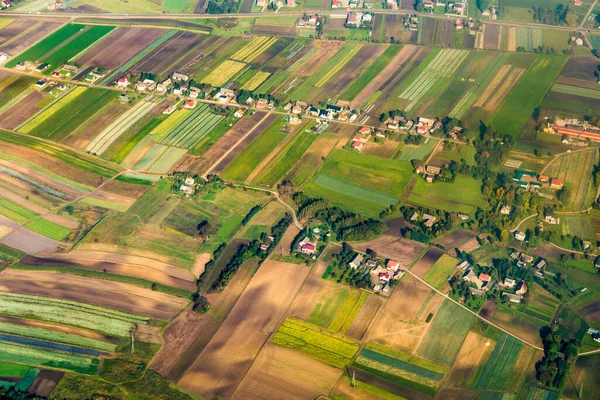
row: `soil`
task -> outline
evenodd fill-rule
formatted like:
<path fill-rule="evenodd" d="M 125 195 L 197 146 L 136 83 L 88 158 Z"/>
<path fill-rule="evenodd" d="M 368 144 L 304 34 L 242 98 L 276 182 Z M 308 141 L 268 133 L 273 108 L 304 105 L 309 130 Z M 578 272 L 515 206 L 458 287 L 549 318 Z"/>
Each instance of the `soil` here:
<path fill-rule="evenodd" d="M 32 327 L 67 333 L 94 339 L 110 342 L 115 344 L 119 342 L 119 338 L 107 335 L 94 331 L 82 328 L 48 322 L 39 321 L 7 316 L 0 316 L 0 322 L 9 323 Z"/>
<path fill-rule="evenodd" d="M 435 247 L 431 247 L 411 268 L 411 272 L 421 278 L 425 278 L 424 277 L 431 267 L 444 253 L 443 251 Z"/>
<path fill-rule="evenodd" d="M 490 340 L 473 332 L 469 332 L 458 355 L 450 373 L 448 381 L 449 385 L 453 387 L 462 388 L 466 387 L 467 381 L 469 378 L 475 371 L 480 363 L 485 350 L 487 348 L 486 344 L 487 342 L 491 346 Z"/>
<path fill-rule="evenodd" d="M 120 195 L 114 193 L 110 193 L 103 190 L 98 190 L 88 196 L 91 198 L 120 204 L 124 205 L 128 207 L 134 204 L 136 200 L 135 198 L 128 197 Z"/>
<path fill-rule="evenodd" d="M 187 305 L 187 300 L 173 296 L 123 283 L 46 271 L 32 271 L 6 270 L 1 273 L 0 290 L 10 292 L 59 298 L 107 307 L 163 320 L 171 320 L 181 309 Z"/>
<path fill-rule="evenodd" d="M 281 394 L 285 393 L 285 398 L 290 400 L 317 399 L 321 393 L 329 393 L 335 384 L 340 374 L 340 370 L 289 349 L 279 347 L 268 342 L 262 349 L 246 375 L 233 395 L 231 399 L 256 400 L 281 398 Z"/>
<path fill-rule="evenodd" d="M 47 36 L 52 32 L 58 29 L 64 22 L 42 22 L 40 26 L 33 27 L 31 31 L 27 31 L 24 35 L 15 40 L 5 42 L 4 44 L 0 46 L 0 52 L 5 52 L 12 56 L 15 56 Z"/>
<path fill-rule="evenodd" d="M 403 387 L 391 381 L 370 374 L 359 369 L 354 369 L 355 373 L 355 378 L 360 381 L 388 392 L 407 399 L 416 400 L 428 400 L 433 398 L 427 395 Z"/>
<path fill-rule="evenodd" d="M 53 252 L 57 250 L 59 246 L 58 242 L 26 228 L 22 227 L 4 237 L 0 242 L 0 243 L 24 252 L 28 254 L 35 254 L 46 251 L 49 252 Z M 0 215 L 0 225 L 7 225 L 2 221 L 3 217 Z"/>
<path fill-rule="evenodd" d="M 326 62 L 331 58 L 343 47 L 344 43 L 339 41 L 324 41 L 315 43 L 317 50 L 294 71 L 294 75 L 305 76 L 309 76 L 313 74 Z"/>
<path fill-rule="evenodd" d="M 17 36 L 21 33 L 30 28 L 37 22 L 32 19 L 17 19 L 4 28 L 0 30 L 0 45 L 1 45 Z"/>
<path fill-rule="evenodd" d="M 567 62 L 561 73 L 561 77 L 572 78 L 589 81 L 596 83 L 597 79 L 594 74 L 600 64 L 596 58 L 592 57 L 571 57 Z"/>
<path fill-rule="evenodd" d="M 400 265 L 405 267 L 411 264 L 421 254 L 425 247 L 423 244 L 389 235 L 383 235 L 379 237 L 368 241 L 360 242 L 350 242 L 351 246 L 356 249 L 362 251 L 366 251 L 368 248 L 374 250 L 380 257 L 392 259 L 398 262 Z"/>
<path fill-rule="evenodd" d="M 59 371 L 47 370 L 42 370 L 37 376 L 33 383 L 27 391 L 30 393 L 34 393 L 38 396 L 45 397 L 49 396 L 54 390 L 64 375 L 64 372 Z"/>
<path fill-rule="evenodd" d="M 107 105 L 98 115 L 94 116 L 75 132 L 66 137 L 63 141 L 64 144 L 82 150 L 99 134 L 113 121 L 128 109 L 126 105 L 119 103 L 112 102 Z"/>
<path fill-rule="evenodd" d="M 276 253 L 281 255 L 286 256 L 291 254 L 291 245 L 296 236 L 301 232 L 293 223 L 285 232 L 277 246 L 280 251 L 276 251 Z"/>
<path fill-rule="evenodd" d="M 382 87 L 383 83 L 387 81 L 396 74 L 399 69 L 403 67 L 404 63 L 414 54 L 417 49 L 417 46 L 405 45 L 398 53 L 381 71 L 376 77 L 367 84 L 351 103 L 351 107 L 358 108 L 363 104 L 378 90 Z"/>
<path fill-rule="evenodd" d="M 44 94 L 36 90 L 26 96 L 15 104 L 8 110 L 1 114 L 0 115 L 0 127 L 4 129 L 13 130 L 23 123 L 41 109 L 41 108 L 36 105 L 44 98 Z"/>
<path fill-rule="evenodd" d="M 186 391 L 204 398 L 212 398 L 218 395 L 229 398 L 239 385 L 268 338 L 277 327 L 308 273 L 308 269 L 304 266 L 267 260 L 253 277 L 237 303 L 212 339 L 178 383 L 178 386 Z"/>
<path fill-rule="evenodd" d="M 487 50 L 498 50 L 500 31 L 501 25 L 491 25 L 489 24 L 485 26 L 484 39 L 483 47 Z"/>
<path fill-rule="evenodd" d="M 482 317 L 486 319 L 490 320 L 494 317 L 497 307 L 497 303 L 492 301 L 486 301 L 486 302 L 479 312 L 478 314 Z"/>
<path fill-rule="evenodd" d="M 434 243 L 443 247 L 444 249 L 449 250 L 454 249 L 459 247 L 469 240 L 477 237 L 477 234 L 463 229 L 457 229 L 451 233 L 436 240 Z"/>
<path fill-rule="evenodd" d="M 188 279 L 187 264 L 176 258 L 161 254 L 151 252 L 147 250 L 142 250 L 131 247 L 126 247 L 113 244 L 103 243 L 79 243 L 77 250 L 70 253 L 70 255 L 80 251 L 91 252 L 98 252 L 100 257 L 111 257 L 111 259 L 100 258 L 99 261 L 113 261 L 115 256 L 118 257 L 124 256 L 133 257 L 127 263 L 151 267 L 157 269 L 162 269 L 158 265 L 162 264 L 174 268 L 174 270 L 181 270 L 183 275 L 178 277 L 184 279 Z M 169 272 L 170 275 L 176 276 L 174 272 Z M 106 253 L 116 253 L 114 254 L 104 254 Z M 146 264 L 150 262 L 153 264 Z M 116 262 L 121 262 L 117 260 Z"/>
<path fill-rule="evenodd" d="M 81 65 L 88 65 L 99 66 L 114 70 L 119 68 L 127 61 L 137 54 L 166 32 L 165 30 L 150 28 L 123 27 L 115 30 L 107 37 L 91 50 L 86 52 L 75 61 Z"/>
<path fill-rule="evenodd" d="M 112 180 L 104 184 L 102 188 L 102 192 L 109 192 L 116 195 L 120 196 L 138 198 L 147 192 L 146 191 L 151 187 L 144 185 L 139 185 L 116 180 Z M 129 204 L 129 201 L 124 201 L 124 204 Z M 117 201 L 115 197 L 115 200 L 110 201 Z"/>
<path fill-rule="evenodd" d="M 254 25 L 252 29 L 252 33 L 256 35 L 262 35 L 283 36 L 296 36 L 298 29 L 294 26 L 284 27 L 286 26 L 270 26 L 260 24 L 262 25 Z"/>
<path fill-rule="evenodd" d="M 598 85 L 596 81 L 585 80 L 563 76 L 561 76 L 557 79 L 556 83 L 557 83 L 584 88 L 594 90 L 596 90 L 597 86 Z"/>
<path fill-rule="evenodd" d="M 400 143 L 390 140 L 386 140 L 381 144 L 369 141 L 362 150 L 362 154 L 370 155 L 382 158 L 391 158 L 393 154 L 398 147 Z"/>
<path fill-rule="evenodd" d="M 212 257 L 210 253 L 202 253 L 196 256 L 196 260 L 192 270 L 192 275 L 193 273 L 194 277 L 198 278 L 204 273 L 205 269 L 205 265 L 210 261 Z"/>
<path fill-rule="evenodd" d="M 599 321 L 600 321 L 600 304 L 599 302 L 595 302 L 581 308 L 577 310 L 578 313 L 583 316 L 585 320 L 593 323 Z"/>
<path fill-rule="evenodd" d="M 369 296 L 359 311 L 345 335 L 360 341 L 366 333 L 374 318 L 383 303 L 383 299 L 377 296 Z"/>
<path fill-rule="evenodd" d="M 161 333 L 161 329 L 160 327 L 141 324 L 136 326 L 135 333 L 135 338 L 140 341 L 147 343 L 151 343 L 158 344 L 162 345 L 164 342 Z"/>

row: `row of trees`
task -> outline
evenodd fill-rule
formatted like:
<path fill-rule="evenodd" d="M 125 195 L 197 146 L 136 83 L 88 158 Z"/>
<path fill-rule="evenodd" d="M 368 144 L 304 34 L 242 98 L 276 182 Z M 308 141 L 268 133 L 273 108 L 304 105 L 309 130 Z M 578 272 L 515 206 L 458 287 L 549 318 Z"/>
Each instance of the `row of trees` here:
<path fill-rule="evenodd" d="M 550 389 L 562 389 L 567 381 L 570 371 L 576 360 L 579 352 L 579 343 L 574 339 L 565 340 L 558 331 L 553 331 L 551 328 L 547 327 L 541 330 L 542 339 L 544 350 L 544 357 L 536 365 L 536 377 L 539 382 Z"/>
<path fill-rule="evenodd" d="M 553 25 L 563 25 L 576 26 L 578 19 L 577 15 L 570 7 L 563 4 L 559 4 L 553 9 L 546 7 L 532 7 L 534 21 L 538 23 Z"/>

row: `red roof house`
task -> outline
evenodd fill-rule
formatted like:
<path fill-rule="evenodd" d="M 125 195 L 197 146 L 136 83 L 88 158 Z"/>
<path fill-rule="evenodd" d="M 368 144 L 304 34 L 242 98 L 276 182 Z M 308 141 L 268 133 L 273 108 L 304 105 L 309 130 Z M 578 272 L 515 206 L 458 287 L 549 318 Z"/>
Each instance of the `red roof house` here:
<path fill-rule="evenodd" d="M 301 251 L 304 253 L 310 254 L 314 254 L 316 250 L 316 247 L 312 244 L 308 243 L 303 245 L 302 244 Z"/>
<path fill-rule="evenodd" d="M 491 280 L 491 276 L 487 274 L 481 273 L 479 276 L 479 280 L 486 282 L 489 282 Z"/>
<path fill-rule="evenodd" d="M 371 131 L 372 130 L 368 127 L 361 127 L 359 131 L 360 134 L 369 134 Z"/>

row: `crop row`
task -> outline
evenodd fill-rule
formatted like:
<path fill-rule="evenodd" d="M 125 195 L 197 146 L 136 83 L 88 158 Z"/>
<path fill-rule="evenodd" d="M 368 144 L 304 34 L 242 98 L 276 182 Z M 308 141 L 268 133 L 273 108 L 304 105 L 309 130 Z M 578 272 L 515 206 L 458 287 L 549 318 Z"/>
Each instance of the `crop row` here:
<path fill-rule="evenodd" d="M 502 390 L 506 384 L 507 380 L 511 373 L 522 345 L 522 343 L 511 336 L 502 333 L 498 340 L 490 357 L 484 369 L 475 386 L 478 389 Z"/>
<path fill-rule="evenodd" d="M 87 88 L 82 86 L 77 86 L 77 87 L 64 96 L 45 110 L 38 114 L 19 129 L 20 133 L 28 133 L 61 109 L 71 103 L 74 99 L 87 90 Z"/>
<path fill-rule="evenodd" d="M 206 76 L 202 81 L 204 83 L 209 84 L 215 87 L 219 87 L 229 81 L 229 80 L 247 65 L 244 63 L 231 60 L 226 60 L 215 69 Z"/>
<path fill-rule="evenodd" d="M 86 151 L 91 153 L 100 155 L 104 153 L 112 143 L 116 140 L 128 129 L 132 126 L 151 110 L 157 104 L 154 102 L 143 100 L 130 109 L 115 120 L 91 141 L 86 148 Z"/>
<path fill-rule="evenodd" d="M 298 43 L 294 43 L 292 46 L 280 53 L 280 57 L 285 57 L 286 59 L 290 59 L 293 57 L 305 47 L 304 45 Z"/>
<path fill-rule="evenodd" d="M 424 377 L 430 379 L 438 381 L 444 378 L 444 374 L 439 372 L 430 370 L 421 366 L 405 361 L 397 359 L 366 348 L 361 351 L 360 356 L 367 359 L 392 367 L 410 372 Z"/>
<path fill-rule="evenodd" d="M 372 370 L 379 371 L 417 383 L 426 386 L 436 388 L 440 384 L 437 381 L 418 374 L 377 361 L 369 358 L 363 357 L 361 353 L 354 362 L 358 366 L 365 366 Z"/>
<path fill-rule="evenodd" d="M 556 83 L 552 86 L 551 91 L 553 92 L 565 94 L 570 94 L 572 95 L 600 100 L 600 94 L 597 90 L 577 87 L 563 84 Z"/>
<path fill-rule="evenodd" d="M 268 72 L 259 71 L 249 80 L 242 86 L 242 89 L 253 91 L 254 90 L 262 84 L 270 75 L 270 73 Z"/>
<path fill-rule="evenodd" d="M 16 390 L 24 392 L 31 386 L 37 377 L 37 376 L 41 370 L 38 368 L 30 367 L 32 368 L 29 368 L 25 375 L 21 378 L 15 387 Z"/>
<path fill-rule="evenodd" d="M 276 37 L 268 37 L 258 36 L 260 37 L 255 37 L 245 46 L 237 52 L 231 57 L 234 60 L 242 61 L 246 62 L 250 62 L 261 54 L 278 40 Z"/>
<path fill-rule="evenodd" d="M 329 327 L 329 329 L 335 332 L 345 333 L 350 327 L 356 316 L 360 310 L 369 294 L 363 291 L 351 291 L 350 295 L 346 299 L 336 314 Z"/>
<path fill-rule="evenodd" d="M 0 214 L 7 216 L 12 219 L 20 223 L 23 223 L 38 216 L 39 214 L 21 206 L 9 200 L 4 198 L 0 198 Z"/>
<path fill-rule="evenodd" d="M 514 86 L 521 78 L 525 71 L 523 68 L 514 68 L 510 73 L 504 80 L 499 88 L 495 92 L 484 108 L 489 112 L 494 112 L 499 106 L 502 101 Z"/>
<path fill-rule="evenodd" d="M 77 326 L 118 336 L 127 337 L 134 323 L 148 323 L 146 318 L 110 309 L 72 301 L 39 296 L 34 296 L 11 293 L 0 293 L 0 314 L 31 318 L 63 324 Z"/>
<path fill-rule="evenodd" d="M 0 360 L 8 362 L 14 362 L 31 365 L 58 368 L 71 370 L 76 372 L 92 374 L 96 371 L 98 364 L 98 360 L 94 358 L 89 358 L 67 354 L 57 353 L 41 349 L 37 349 L 0 342 Z"/>
<path fill-rule="evenodd" d="M 214 114 L 210 112 L 207 105 L 203 105 L 195 110 L 169 132 L 169 134 L 160 139 L 160 143 L 185 148 L 191 148 L 215 127 L 223 118 L 223 116 Z"/>
<path fill-rule="evenodd" d="M 114 351 L 116 347 L 114 344 L 95 339 L 62 332 L 22 325 L 0 322 L 0 332 L 3 332 L 16 335 L 55 342 L 82 346 L 103 351 Z"/>
<path fill-rule="evenodd" d="M 390 348 L 372 341 L 367 343 L 365 348 L 387 356 L 422 368 L 439 374 L 444 375 L 449 371 L 449 367 L 435 363 L 426 359 L 417 357 L 409 353 Z"/>
<path fill-rule="evenodd" d="M 321 87 L 327 83 L 331 77 L 332 77 L 340 71 L 358 52 L 362 47 L 362 45 L 356 45 L 346 53 L 342 59 L 331 68 L 315 83 L 314 87 Z"/>
<path fill-rule="evenodd" d="M 88 356 L 98 356 L 103 353 L 93 349 L 90 349 L 64 344 L 55 343 L 42 340 L 22 337 L 8 334 L 0 333 L 0 342 L 6 342 L 19 345 L 39 348 L 43 348 L 47 350 L 64 352 Z"/>

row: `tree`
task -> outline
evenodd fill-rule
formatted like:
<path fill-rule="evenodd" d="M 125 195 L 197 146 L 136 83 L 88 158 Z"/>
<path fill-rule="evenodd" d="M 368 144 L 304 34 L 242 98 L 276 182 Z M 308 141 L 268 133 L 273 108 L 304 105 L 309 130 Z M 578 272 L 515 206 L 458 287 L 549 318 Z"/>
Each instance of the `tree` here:
<path fill-rule="evenodd" d="M 507 242 L 508 241 L 510 237 L 510 233 L 505 229 L 503 229 L 501 233 L 501 239 L 503 242 Z"/>
<path fill-rule="evenodd" d="M 476 4 L 478 9 L 483 12 L 483 11 L 489 7 L 489 4 L 490 0 L 476 0 Z"/>
<path fill-rule="evenodd" d="M 578 21 L 578 17 L 575 12 L 574 12 L 570 10 L 566 13 L 565 20 L 569 26 L 576 26 Z"/>
<path fill-rule="evenodd" d="M 193 310 L 194 312 L 205 313 L 209 310 L 211 306 L 208 300 L 205 296 L 199 294 L 195 294 L 194 297 L 194 301 Z"/>

